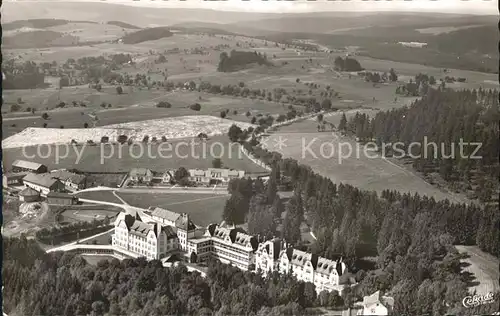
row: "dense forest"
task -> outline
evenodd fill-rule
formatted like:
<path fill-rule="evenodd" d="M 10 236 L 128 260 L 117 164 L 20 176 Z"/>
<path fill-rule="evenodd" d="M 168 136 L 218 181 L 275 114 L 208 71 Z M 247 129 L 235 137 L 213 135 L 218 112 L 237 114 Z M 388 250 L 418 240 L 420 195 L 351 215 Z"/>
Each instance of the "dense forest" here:
<path fill-rule="evenodd" d="M 27 61 L 23 64 L 16 64 L 12 58 L 11 60 L 5 61 L 2 66 L 2 71 L 5 76 L 2 81 L 2 89 L 32 89 L 40 86 L 44 84 L 44 80 L 45 76 L 37 64 L 33 62 Z"/>
<path fill-rule="evenodd" d="M 122 37 L 123 43 L 126 44 L 135 44 L 147 41 L 151 41 L 156 40 L 167 37 L 171 37 L 173 34 L 168 27 L 155 27 L 153 28 L 141 29 L 141 30 L 128 34 Z"/>
<path fill-rule="evenodd" d="M 2 28 L 4 31 L 8 31 L 22 28 L 27 27 L 37 29 L 52 27 L 67 24 L 71 21 L 62 19 L 29 19 L 27 20 L 19 20 L 7 23 L 2 24 Z"/>
<path fill-rule="evenodd" d="M 7 237 L 4 241 L 4 263 L 2 268 L 4 289 L 3 296 L 3 310 L 11 316 L 72 315 L 133 315 L 137 316 L 190 315 L 303 315 L 312 313 L 311 307 L 318 306 L 341 308 L 353 300 L 354 293 L 347 291 L 342 298 L 337 292 L 316 294 L 313 283 L 300 282 L 287 275 L 272 274 L 266 278 L 250 272 L 243 272 L 237 268 L 222 264 L 217 261 L 209 262 L 207 274 L 204 279 L 198 272 L 190 273 L 183 265 L 173 268 L 164 268 L 159 260 L 147 261 L 143 258 L 120 261 L 116 259 L 98 262 L 97 266 L 89 265 L 79 254 L 58 252 L 47 254 L 32 240 L 22 237 L 13 239 Z"/>
<path fill-rule="evenodd" d="M 359 114 L 355 115 L 344 128 L 348 133 L 354 134 L 361 140 L 375 140 L 381 148 L 382 143 L 389 144 L 399 142 L 403 144 L 402 149 L 406 153 L 413 156 L 413 165 L 415 169 L 425 174 L 434 172 L 440 174 L 443 179 L 451 184 L 455 190 L 466 192 L 486 203 L 498 199 L 498 175 L 500 171 L 498 160 L 499 145 L 498 141 L 500 116 L 498 100 L 498 91 L 480 89 L 457 91 L 445 88 L 435 89 L 425 86 L 425 92 L 424 97 L 414 102 L 411 106 L 384 112 L 380 112 L 372 119 L 365 115 Z M 392 155 L 391 148 L 387 147 L 386 155 Z M 421 144 L 421 146 L 410 146 L 414 142 Z M 460 141 L 469 145 L 463 145 L 461 150 Z M 482 144 L 476 153 L 477 144 Z"/>
<path fill-rule="evenodd" d="M 108 21 L 107 24 L 112 25 L 113 25 L 127 29 L 141 29 L 140 27 L 127 23 L 120 21 Z"/>
<path fill-rule="evenodd" d="M 239 70 L 251 64 L 257 63 L 259 65 L 272 65 L 267 59 L 266 55 L 260 54 L 262 53 L 241 51 L 232 50 L 229 55 L 225 52 L 220 54 L 220 60 L 218 66 L 218 72 L 230 72 Z"/>
<path fill-rule="evenodd" d="M 301 165 L 294 159 L 283 159 L 280 154 L 268 152 L 256 146 L 258 142 L 254 140 L 243 145 L 260 159 L 273 166 L 273 170 L 266 186 L 259 179 L 252 183 L 249 179 L 234 181 L 230 186 L 231 196 L 222 215 L 227 222 L 237 222 L 247 221 L 250 232 L 268 236 L 278 234 L 276 224 L 282 216 L 282 212 L 286 211 L 279 233 L 290 243 L 302 248 L 300 226 L 306 218 L 318 239 L 310 250 L 329 259 L 343 255 L 360 284 L 355 288 L 359 297 L 378 290 L 389 291 L 396 300 L 395 313 L 401 315 L 420 315 L 424 314 L 441 315 L 447 312 L 466 314 L 472 311 L 462 311 L 461 302 L 471 281 L 470 276 L 461 272 L 460 259 L 464 257 L 452 246 L 457 244 L 474 245 L 498 257 L 498 229 L 500 217 L 496 206 L 479 207 L 475 205 L 453 204 L 447 200 L 439 202 L 425 196 L 389 191 L 385 191 L 379 196 L 374 192 L 362 191 L 349 185 L 335 184 L 330 180 L 313 172 L 310 167 Z M 284 206 L 278 202 L 277 189 L 286 178 L 295 190 L 290 201 Z M 376 269 L 368 272 L 360 269 L 359 259 L 367 257 L 376 258 Z"/>

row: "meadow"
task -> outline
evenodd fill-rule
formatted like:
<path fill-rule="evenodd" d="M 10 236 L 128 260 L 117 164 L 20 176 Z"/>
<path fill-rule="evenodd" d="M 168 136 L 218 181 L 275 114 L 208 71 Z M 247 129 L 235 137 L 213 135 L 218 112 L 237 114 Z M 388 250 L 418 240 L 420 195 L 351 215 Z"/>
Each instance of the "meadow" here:
<path fill-rule="evenodd" d="M 331 131 L 327 132 L 317 132 L 315 121 L 307 120 L 287 126 L 270 136 L 267 143 L 272 144 L 281 138 L 285 145 L 280 148 L 270 148 L 281 153 L 285 157 L 293 158 L 304 164 L 309 166 L 315 171 L 329 178 L 336 183 L 346 183 L 365 190 L 380 192 L 387 189 L 410 193 L 431 196 L 437 200 L 448 199 L 452 202 L 462 203 L 467 201 L 462 197 L 439 189 L 426 182 L 416 174 L 400 166 L 388 159 L 384 159 L 377 153 L 369 150 L 365 151 L 364 146 L 348 137 L 344 137 L 337 133 L 333 135 Z M 337 126 L 341 114 L 336 115 L 325 118 Z M 347 116 L 353 115 L 356 111 L 350 111 Z M 351 154 L 349 148 L 353 149 Z"/>
<path fill-rule="evenodd" d="M 212 223 L 220 223 L 222 220 L 222 215 L 224 207 L 229 195 L 215 195 L 190 193 L 178 194 L 173 194 L 163 193 L 159 194 L 139 193 L 126 193 L 118 192 L 117 194 L 126 201 L 130 205 L 143 208 L 158 207 L 167 209 L 177 213 L 187 213 L 196 225 L 206 226 Z"/>
<path fill-rule="evenodd" d="M 182 166 L 189 168 L 205 168 L 212 167 L 212 160 L 220 156 L 224 167 L 243 170 L 249 173 L 257 172 L 264 172 L 265 170 L 248 159 L 240 150 L 236 144 L 230 145 L 227 136 L 217 136 L 211 138 L 203 143 L 197 139 L 193 139 L 195 145 L 191 146 L 191 140 L 170 140 L 173 149 L 169 152 L 162 152 L 158 150 L 160 144 L 150 144 L 150 149 L 144 149 L 144 155 L 138 155 L 138 151 L 131 151 L 128 145 L 123 146 L 120 152 L 118 145 L 94 146 L 79 147 L 83 152 L 80 160 L 77 153 L 71 147 L 66 157 L 64 148 L 60 147 L 60 159 L 56 160 L 56 145 L 50 145 L 39 147 L 35 146 L 22 148 L 9 148 L 3 150 L 3 161 L 4 167 L 7 171 L 16 159 L 23 159 L 45 164 L 51 169 L 75 168 L 82 171 L 103 172 L 128 172 L 133 168 L 148 168 L 157 172 L 162 172 Z M 161 153 L 167 158 L 160 158 Z M 119 152 L 123 153 L 120 158 Z M 176 154 L 175 148 L 178 148 Z"/>

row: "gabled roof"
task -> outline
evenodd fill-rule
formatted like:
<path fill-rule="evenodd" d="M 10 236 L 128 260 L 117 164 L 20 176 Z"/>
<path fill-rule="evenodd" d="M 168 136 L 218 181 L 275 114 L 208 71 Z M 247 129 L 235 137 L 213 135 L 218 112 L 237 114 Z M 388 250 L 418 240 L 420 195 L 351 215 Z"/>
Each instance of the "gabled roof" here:
<path fill-rule="evenodd" d="M 9 173 L 4 173 L 3 176 L 4 177 L 8 179 L 17 179 L 22 178 L 28 174 L 28 172 L 7 172 Z"/>
<path fill-rule="evenodd" d="M 152 176 L 153 174 L 151 170 L 144 168 L 132 168 L 129 174 L 131 176 Z"/>
<path fill-rule="evenodd" d="M 175 226 L 186 231 L 191 231 L 196 229 L 196 225 L 190 220 L 188 215 L 186 214 L 181 214 L 177 219 L 175 222 Z"/>
<path fill-rule="evenodd" d="M 16 160 L 12 165 L 12 167 L 25 168 L 25 169 L 38 170 L 39 168 L 45 166 L 43 165 L 38 163 L 22 160 Z"/>
<path fill-rule="evenodd" d="M 39 192 L 31 188 L 28 187 L 19 192 L 19 196 L 29 197 L 30 196 L 39 196 L 40 194 Z"/>
<path fill-rule="evenodd" d="M 50 172 L 51 176 L 54 178 L 60 179 L 62 181 L 69 181 L 72 183 L 76 184 L 80 184 L 84 182 L 86 178 L 84 175 L 83 175 L 72 173 L 66 170 L 56 170 Z"/>
<path fill-rule="evenodd" d="M 51 177 L 50 174 L 37 174 L 29 173 L 23 178 L 23 182 L 29 182 L 46 188 L 50 188 L 55 184 L 60 181 Z"/>
<path fill-rule="evenodd" d="M 162 208 L 157 207 L 153 210 L 152 215 L 153 216 L 159 217 L 161 218 L 172 222 L 176 222 L 178 220 L 177 219 L 182 215 Z"/>
<path fill-rule="evenodd" d="M 76 198 L 74 196 L 66 193 L 54 192 L 49 192 L 47 195 L 48 198 L 59 198 L 72 199 Z"/>

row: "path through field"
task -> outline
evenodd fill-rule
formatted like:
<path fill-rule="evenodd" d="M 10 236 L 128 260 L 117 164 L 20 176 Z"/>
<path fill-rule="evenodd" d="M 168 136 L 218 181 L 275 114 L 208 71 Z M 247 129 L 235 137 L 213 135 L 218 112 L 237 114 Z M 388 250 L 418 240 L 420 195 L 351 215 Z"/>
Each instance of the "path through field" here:
<path fill-rule="evenodd" d="M 476 290 L 478 295 L 483 295 L 492 292 L 500 291 L 499 280 L 500 275 L 499 270 L 499 259 L 489 254 L 482 251 L 476 246 L 458 246 L 457 244 L 456 249 L 461 253 L 466 252 L 470 257 L 461 261 L 470 264 L 462 269 L 467 272 L 472 273 L 475 278 L 474 282 L 479 282 L 479 284 L 471 287 L 471 291 Z"/>

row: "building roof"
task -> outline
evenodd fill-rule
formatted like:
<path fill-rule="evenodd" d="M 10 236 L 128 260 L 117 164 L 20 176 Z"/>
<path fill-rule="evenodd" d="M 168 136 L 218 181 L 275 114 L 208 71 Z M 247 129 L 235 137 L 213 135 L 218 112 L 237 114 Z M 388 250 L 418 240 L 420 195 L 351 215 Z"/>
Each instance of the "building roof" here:
<path fill-rule="evenodd" d="M 59 198 L 72 199 L 77 198 L 67 193 L 55 192 L 50 192 L 47 194 L 47 198 Z"/>
<path fill-rule="evenodd" d="M 51 177 L 50 174 L 37 174 L 29 173 L 23 178 L 23 182 L 29 182 L 46 188 L 50 188 L 55 184 L 60 181 Z"/>
<path fill-rule="evenodd" d="M 376 292 L 370 295 L 363 298 L 363 305 L 366 307 L 375 304 L 381 304 L 385 306 L 386 307 L 393 307 L 394 303 L 394 299 L 391 297 L 386 296 L 382 296 L 381 292 L 380 291 L 376 291 Z"/>
<path fill-rule="evenodd" d="M 229 240 L 233 244 L 238 244 L 245 247 L 249 247 L 249 246 L 253 248 L 253 250 L 257 250 L 258 244 L 257 239 L 252 236 L 247 234 L 243 229 L 239 228 L 231 228 L 233 229 L 218 226 L 216 225 L 214 226 L 210 225 L 208 230 L 211 236 L 218 239 L 226 241 Z"/>
<path fill-rule="evenodd" d="M 152 215 L 153 216 L 159 217 L 161 218 L 175 223 L 177 220 L 181 215 L 181 214 L 167 210 L 162 208 L 157 207 L 153 210 Z"/>
<path fill-rule="evenodd" d="M 32 196 L 39 196 L 40 194 L 39 192 L 31 188 L 28 187 L 19 192 L 19 196 L 29 197 Z"/>
<path fill-rule="evenodd" d="M 86 177 L 83 175 L 73 173 L 66 170 L 56 170 L 50 172 L 51 176 L 54 178 L 60 179 L 62 181 L 70 181 L 71 183 L 78 184 L 85 182 Z"/>
<path fill-rule="evenodd" d="M 175 222 L 175 226 L 186 231 L 191 231 L 196 229 L 196 225 L 190 220 L 188 215 L 184 213 L 180 215 Z"/>
<path fill-rule="evenodd" d="M 208 177 L 206 178 L 221 177 L 244 177 L 245 173 L 245 171 L 231 169 L 225 168 L 209 168 L 205 170 L 203 169 L 189 169 L 188 172 L 189 173 L 191 177 L 199 176 Z"/>
<path fill-rule="evenodd" d="M 132 168 L 129 174 L 131 176 L 142 176 L 140 177 L 148 176 L 152 176 L 153 174 L 151 170 L 144 168 Z"/>
<path fill-rule="evenodd" d="M 319 273 L 326 274 L 331 274 L 335 269 L 336 274 L 340 276 L 345 272 L 346 266 L 341 260 L 332 260 L 321 257 L 316 254 L 309 253 L 296 249 L 290 247 L 285 250 L 284 251 L 289 261 L 294 265 L 305 266 L 307 262 L 310 262 L 314 270 Z"/>
<path fill-rule="evenodd" d="M 7 172 L 9 173 L 4 173 L 3 176 L 4 177 L 8 179 L 17 179 L 22 178 L 28 174 L 28 172 Z"/>
<path fill-rule="evenodd" d="M 43 165 L 38 163 L 22 160 L 16 160 L 12 165 L 12 167 L 25 168 L 23 169 L 37 170 L 42 167 L 45 165 Z"/>
<path fill-rule="evenodd" d="M 115 224 L 116 226 L 120 221 L 124 221 L 125 224 L 130 233 L 139 236 L 146 238 L 148 234 L 152 231 L 155 235 L 157 238 L 162 232 L 166 234 L 167 239 L 177 238 L 177 235 L 173 227 L 169 226 L 163 226 L 157 223 L 144 223 L 138 215 L 139 214 L 134 215 L 128 214 L 121 212 L 117 217 Z"/>

